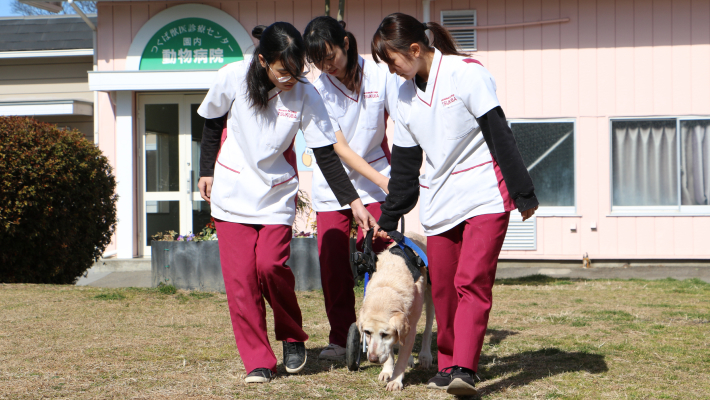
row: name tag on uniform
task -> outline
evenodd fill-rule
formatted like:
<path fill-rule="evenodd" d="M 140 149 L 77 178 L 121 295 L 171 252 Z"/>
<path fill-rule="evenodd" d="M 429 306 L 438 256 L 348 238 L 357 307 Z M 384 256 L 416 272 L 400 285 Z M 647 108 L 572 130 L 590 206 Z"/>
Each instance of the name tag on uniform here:
<path fill-rule="evenodd" d="M 457 99 L 453 94 L 449 96 L 442 99 L 441 100 L 443 106 L 445 107 L 449 106 L 458 100 Z"/>
<path fill-rule="evenodd" d="M 291 120 L 295 120 L 299 117 L 296 111 L 294 111 L 284 108 L 280 108 L 282 109 L 278 109 L 278 115 L 279 117 L 283 117 Z"/>
<path fill-rule="evenodd" d="M 368 91 L 370 92 L 365 92 L 364 95 L 365 98 L 379 98 L 379 92 L 377 91 Z"/>

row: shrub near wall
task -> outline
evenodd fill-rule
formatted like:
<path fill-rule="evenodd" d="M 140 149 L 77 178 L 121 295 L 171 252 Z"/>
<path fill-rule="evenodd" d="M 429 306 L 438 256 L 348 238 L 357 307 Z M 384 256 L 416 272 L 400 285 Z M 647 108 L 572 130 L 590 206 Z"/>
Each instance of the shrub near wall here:
<path fill-rule="evenodd" d="M 0 117 L 0 282 L 13 283 L 73 283 L 100 257 L 111 240 L 116 221 L 116 183 L 107 158 L 78 131 L 61 130 L 53 125 L 38 122 L 30 118 L 12 117 L 6 118 Z"/>

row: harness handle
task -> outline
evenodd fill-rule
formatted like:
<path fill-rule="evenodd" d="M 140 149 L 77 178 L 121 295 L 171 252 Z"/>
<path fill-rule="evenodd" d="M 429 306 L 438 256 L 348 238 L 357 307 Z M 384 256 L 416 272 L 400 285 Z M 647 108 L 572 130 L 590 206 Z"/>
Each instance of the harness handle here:
<path fill-rule="evenodd" d="M 366 233 L 363 245 L 363 253 L 368 254 L 368 253 L 372 253 L 372 245 L 374 233 L 375 230 L 371 228 Z"/>

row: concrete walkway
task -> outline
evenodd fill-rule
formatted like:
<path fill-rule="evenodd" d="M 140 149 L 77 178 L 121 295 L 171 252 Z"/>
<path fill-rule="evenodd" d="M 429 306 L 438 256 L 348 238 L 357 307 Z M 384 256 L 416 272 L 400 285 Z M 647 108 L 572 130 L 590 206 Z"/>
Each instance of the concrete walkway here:
<path fill-rule="evenodd" d="M 538 274 L 559 278 L 584 279 L 645 279 L 650 280 L 670 278 L 681 280 L 695 278 L 710 283 L 710 267 L 686 266 L 642 266 L 616 267 L 600 267 L 584 269 L 579 266 L 543 267 L 526 264 L 518 264 L 510 262 L 503 262 L 499 265 L 496 276 L 497 279 L 516 278 Z M 147 288 L 151 287 L 150 259 L 114 260 L 109 259 L 98 262 L 88 271 L 87 276 L 79 279 L 76 285 L 108 288 L 137 287 Z"/>
<path fill-rule="evenodd" d="M 517 278 L 537 274 L 558 278 L 589 279 L 640 279 L 653 280 L 671 278 L 681 280 L 697 278 L 710 283 L 710 267 L 674 267 L 652 266 L 638 266 L 625 268 L 617 267 L 606 267 L 585 269 L 580 267 L 567 268 L 563 267 L 559 268 L 545 268 L 507 266 L 502 268 L 498 268 L 496 276 L 497 279 L 508 278 Z"/>

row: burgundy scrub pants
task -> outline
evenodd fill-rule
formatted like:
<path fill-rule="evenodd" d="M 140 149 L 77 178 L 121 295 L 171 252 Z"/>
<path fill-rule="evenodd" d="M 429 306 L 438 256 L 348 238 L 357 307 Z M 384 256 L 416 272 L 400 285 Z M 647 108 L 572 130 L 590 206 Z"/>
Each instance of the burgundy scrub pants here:
<path fill-rule="evenodd" d="M 427 250 L 437 324 L 438 370 L 455 365 L 477 371 L 492 302 L 492 291 L 498 259 L 505 236 L 509 220 L 509 212 L 496 214 L 480 215 L 466 220 L 447 232 L 428 237 Z"/>
<path fill-rule="evenodd" d="M 349 261 L 350 254 L 349 247 L 349 238 L 350 226 L 353 216 L 351 209 L 317 213 L 318 239 L 318 246 L 321 276 L 321 280 L 325 301 L 326 312 L 331 328 L 329 336 L 329 342 L 344 347 L 346 346 L 347 335 L 350 325 L 356 321 L 354 288 L 354 280 Z M 376 220 L 381 216 L 380 203 L 374 202 L 365 206 Z M 392 242 L 389 240 L 377 239 L 373 244 L 373 251 L 379 252 L 385 249 Z M 362 230 L 358 226 L 357 241 L 357 248 L 361 251 L 364 239 Z"/>
<path fill-rule="evenodd" d="M 302 330 L 302 316 L 294 290 L 295 280 L 293 273 L 285 263 L 290 255 L 291 226 L 283 225 L 251 225 L 215 220 L 219 241 L 220 258 L 232 324 L 238 350 L 247 372 L 260 368 L 268 368 L 275 373 L 277 360 L 268 340 L 264 298 L 273 309 L 276 341 L 305 342 L 309 336 Z"/>

